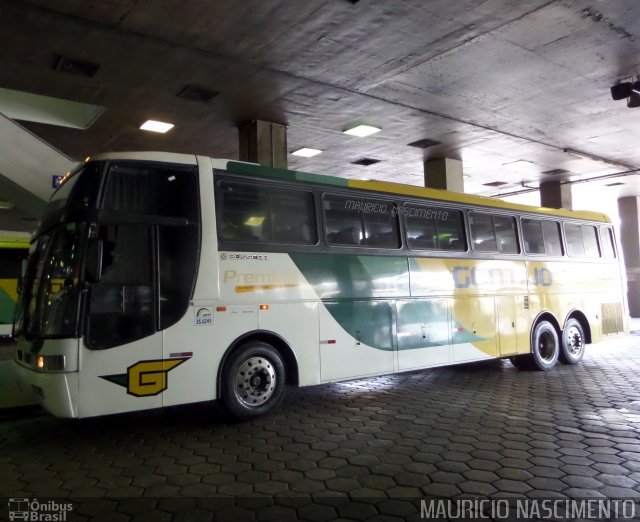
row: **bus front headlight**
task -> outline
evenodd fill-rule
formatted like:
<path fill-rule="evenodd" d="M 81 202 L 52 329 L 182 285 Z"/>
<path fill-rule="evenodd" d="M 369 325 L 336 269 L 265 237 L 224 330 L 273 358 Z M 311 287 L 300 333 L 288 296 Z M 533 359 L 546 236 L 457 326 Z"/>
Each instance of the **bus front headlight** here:
<path fill-rule="evenodd" d="M 36 365 L 37 369 L 45 371 L 64 371 L 65 367 L 65 355 L 39 355 L 36 360 Z"/>

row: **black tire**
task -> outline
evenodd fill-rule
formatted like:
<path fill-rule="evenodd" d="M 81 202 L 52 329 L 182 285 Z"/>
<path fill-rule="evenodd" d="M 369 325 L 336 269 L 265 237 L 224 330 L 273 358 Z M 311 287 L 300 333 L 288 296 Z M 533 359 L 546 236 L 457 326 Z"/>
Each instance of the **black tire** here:
<path fill-rule="evenodd" d="M 286 376 L 284 365 L 279 352 L 270 345 L 263 342 L 251 342 L 242 346 L 233 352 L 225 364 L 222 374 L 222 396 L 223 402 L 229 413 L 240 420 L 250 420 L 268 413 L 277 407 L 284 397 Z"/>
<path fill-rule="evenodd" d="M 584 330 L 581 324 L 578 320 L 572 318 L 568 320 L 562 333 L 562 337 L 560 359 L 564 364 L 577 364 L 582 360 L 585 351 L 586 341 Z"/>
<path fill-rule="evenodd" d="M 542 371 L 547 371 L 553 368 L 557 362 L 560 352 L 560 344 L 557 331 L 551 323 L 547 321 L 540 321 L 534 328 L 531 339 L 531 349 L 532 347 L 531 359 L 534 369 Z"/>
<path fill-rule="evenodd" d="M 519 370 L 529 370 L 532 366 L 530 354 L 525 355 L 511 356 L 509 359 L 512 364 Z"/>

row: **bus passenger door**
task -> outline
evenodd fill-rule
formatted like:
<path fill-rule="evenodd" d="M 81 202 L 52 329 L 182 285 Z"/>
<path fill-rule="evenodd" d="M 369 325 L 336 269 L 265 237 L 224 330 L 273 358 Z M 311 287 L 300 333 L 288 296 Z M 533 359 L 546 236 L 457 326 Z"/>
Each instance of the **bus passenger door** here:
<path fill-rule="evenodd" d="M 93 274 L 93 283 L 88 284 L 84 306 L 85 312 L 84 337 L 81 343 L 79 366 L 79 415 L 83 417 L 153 408 L 162 406 L 162 392 L 166 387 L 168 374 L 171 370 L 162 358 L 162 332 L 157 331 L 157 288 L 155 271 L 156 259 L 154 230 L 151 226 L 138 224 L 111 224 L 100 226 L 97 236 L 90 241 L 87 265 L 95 259 L 99 274 Z"/>
<path fill-rule="evenodd" d="M 386 301 L 346 301 L 324 302 L 320 309 L 320 345 L 321 381 L 336 380 L 369 375 L 392 373 L 394 358 L 392 330 L 393 313 L 392 309 L 393 303 Z"/>

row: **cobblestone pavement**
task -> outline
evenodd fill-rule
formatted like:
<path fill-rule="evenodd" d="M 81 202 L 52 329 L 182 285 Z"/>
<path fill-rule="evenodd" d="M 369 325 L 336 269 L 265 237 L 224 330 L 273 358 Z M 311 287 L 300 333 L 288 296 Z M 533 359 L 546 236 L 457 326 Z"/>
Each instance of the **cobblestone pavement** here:
<path fill-rule="evenodd" d="M 419 499 L 429 496 L 513 496 L 575 498 L 640 498 L 640 335 L 590 346 L 580 366 L 558 366 L 550 372 L 517 371 L 508 361 L 493 361 L 288 391 L 284 404 L 275 414 L 251 423 L 234 423 L 213 405 L 196 405 L 166 410 L 76 421 L 58 420 L 45 414 L 0 420 L 0 496 L 42 499 L 74 497 L 73 519 L 136 520 L 402 520 L 418 516 Z"/>

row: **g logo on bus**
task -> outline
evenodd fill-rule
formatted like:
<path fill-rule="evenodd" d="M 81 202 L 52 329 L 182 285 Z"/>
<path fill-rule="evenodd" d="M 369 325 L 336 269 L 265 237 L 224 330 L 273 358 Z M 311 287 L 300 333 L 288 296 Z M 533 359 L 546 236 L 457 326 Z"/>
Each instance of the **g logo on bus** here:
<path fill-rule="evenodd" d="M 189 359 L 191 357 L 182 357 L 178 358 L 143 361 L 138 362 L 127 368 L 127 373 L 123 374 L 109 375 L 100 377 L 106 380 L 127 388 L 127 393 L 136 397 L 155 396 L 168 388 L 168 372 Z"/>

